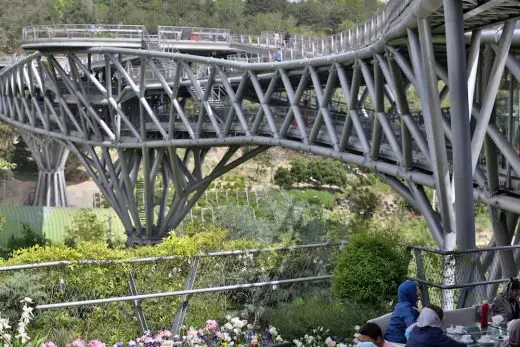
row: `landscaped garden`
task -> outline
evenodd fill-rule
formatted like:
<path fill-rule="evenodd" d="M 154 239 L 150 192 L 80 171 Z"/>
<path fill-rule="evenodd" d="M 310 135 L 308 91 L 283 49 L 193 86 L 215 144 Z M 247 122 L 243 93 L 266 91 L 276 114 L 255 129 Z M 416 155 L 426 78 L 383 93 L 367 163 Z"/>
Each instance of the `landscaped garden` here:
<path fill-rule="evenodd" d="M 248 186 L 267 169 L 261 163 L 253 163 L 253 170 L 227 175 L 217 181 L 200 200 L 197 208 L 213 209 L 214 213 L 203 218 L 196 213 L 159 245 L 127 249 L 123 239 L 109 237 L 107 223 L 88 210 L 77 211 L 63 238 L 66 242 L 50 242 L 42 235 L 30 229 L 4 246 L 5 259 L 0 262 L 0 267 L 61 261 L 68 263 L 0 272 L 0 318 L 8 319 L 13 328 L 9 330 L 2 319 L 3 338 L 21 339 L 24 335 L 16 331 L 21 312 L 32 315 L 24 327 L 35 344 L 66 346 L 138 345 L 147 346 L 216 346 L 249 345 L 256 339 L 260 345 L 291 343 L 298 346 L 338 346 L 352 342 L 357 325 L 390 310 L 399 283 L 416 271 L 410 257 L 400 242 L 427 245 L 433 242 L 422 218 L 374 176 L 337 162 L 309 157 L 290 161 L 273 173 L 276 186 L 265 184 L 265 190 L 253 190 Z M 160 293 L 182 293 L 195 271 L 193 289 L 226 288 L 188 295 L 180 294 L 164 295 Z M 176 332 L 174 322 L 180 307 L 188 302 L 182 323 Z M 120 299 L 129 295 L 154 294 L 160 295 L 138 301 Z M 302 278 L 311 280 L 278 284 L 273 281 Z M 76 304 L 52 308 L 44 306 L 60 303 Z M 246 288 L 232 287 L 241 284 L 260 284 Z M 117 298 L 109 302 L 98 301 L 107 298 Z"/>

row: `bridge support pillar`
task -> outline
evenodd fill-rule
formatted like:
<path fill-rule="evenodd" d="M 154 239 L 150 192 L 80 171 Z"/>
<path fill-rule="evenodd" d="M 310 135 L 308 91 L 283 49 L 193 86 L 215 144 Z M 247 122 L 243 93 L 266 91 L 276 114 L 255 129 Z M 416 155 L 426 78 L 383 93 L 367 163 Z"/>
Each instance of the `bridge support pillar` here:
<path fill-rule="evenodd" d="M 444 0 L 444 12 L 446 27 L 446 33 L 448 60 L 448 65 L 451 106 L 451 131 L 457 136 L 452 136 L 453 166 L 453 177 L 452 182 L 455 218 L 456 245 L 459 250 L 475 248 L 475 233 L 473 211 L 473 181 L 465 178 L 472 177 L 471 160 L 471 136 L 468 94 L 468 80 L 464 31 L 464 23 L 462 3 L 457 1 Z"/>
<path fill-rule="evenodd" d="M 33 202 L 33 206 L 64 207 L 68 206 L 68 197 L 64 169 L 70 151 L 61 143 L 46 137 L 23 132 L 22 136 L 28 147 L 38 167 L 38 178 Z"/>
<path fill-rule="evenodd" d="M 133 246 L 158 243 L 180 224 L 205 191 L 214 180 L 260 153 L 266 150 L 267 146 L 259 146 L 238 155 L 239 146 L 233 146 L 224 151 L 216 151 L 218 161 L 213 167 L 208 163 L 202 167 L 208 155 L 210 147 L 195 147 L 185 148 L 167 147 L 120 149 L 96 148 L 92 146 L 79 146 L 71 143 L 70 148 L 81 160 L 90 176 L 96 183 L 120 219 L 126 230 L 128 245 Z M 213 154 L 211 162 L 216 158 Z"/>

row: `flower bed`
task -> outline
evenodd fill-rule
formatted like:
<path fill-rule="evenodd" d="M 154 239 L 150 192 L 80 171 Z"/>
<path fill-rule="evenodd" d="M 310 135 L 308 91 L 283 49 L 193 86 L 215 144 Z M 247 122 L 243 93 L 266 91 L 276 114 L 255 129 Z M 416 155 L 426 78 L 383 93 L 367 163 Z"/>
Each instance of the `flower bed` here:
<path fill-rule="evenodd" d="M 136 339 L 125 342 L 118 342 L 111 347 L 167 347 L 171 346 L 190 347 L 228 347 L 235 346 L 239 347 L 280 346 L 294 345 L 298 347 L 347 347 L 346 343 L 339 342 L 335 338 L 328 336 L 329 331 L 322 328 L 313 329 L 312 334 L 307 334 L 301 339 L 297 339 L 290 343 L 286 342 L 274 326 L 260 326 L 237 317 L 227 316 L 225 321 L 221 325 L 215 320 L 208 320 L 203 328 L 184 327 L 178 336 L 167 330 L 160 331 L 154 334 L 148 333 Z M 27 332 L 27 328 L 33 316 L 30 298 L 26 298 L 22 300 L 23 306 L 23 312 L 15 331 L 10 331 L 9 320 L 0 316 L 0 347 L 30 347 L 34 346 L 47 347 L 57 347 L 57 344 L 52 341 L 43 342 L 45 338 L 31 338 Z M 69 347 L 107 347 L 105 343 L 96 339 L 88 341 L 78 338 L 64 346 Z"/>

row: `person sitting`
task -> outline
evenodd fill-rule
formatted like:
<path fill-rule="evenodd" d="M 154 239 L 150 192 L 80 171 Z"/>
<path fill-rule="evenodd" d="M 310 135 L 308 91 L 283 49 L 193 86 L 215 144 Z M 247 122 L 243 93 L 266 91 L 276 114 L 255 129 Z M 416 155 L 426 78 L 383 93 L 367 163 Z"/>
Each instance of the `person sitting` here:
<path fill-rule="evenodd" d="M 518 299 L 519 296 L 520 282 L 517 278 L 511 278 L 507 285 L 505 286 L 504 291 L 496 296 L 493 301 L 491 308 L 491 312 L 493 316 L 502 315 L 506 321 L 511 321 L 515 319 L 520 319 L 520 305 Z"/>
<path fill-rule="evenodd" d="M 358 331 L 359 336 L 357 338 L 359 342 L 358 342 L 357 346 L 366 347 L 393 347 L 393 345 L 385 341 L 381 328 L 375 323 L 365 323 Z"/>
<path fill-rule="evenodd" d="M 395 343 L 405 344 L 407 341 L 405 334 L 406 329 L 411 325 L 416 322 L 419 313 L 417 309 L 417 303 L 418 299 L 416 282 L 412 281 L 406 281 L 399 286 L 398 291 L 398 301 L 394 308 L 394 310 L 390 319 L 389 325 L 384 337 L 387 341 Z"/>
<path fill-rule="evenodd" d="M 420 314 L 416 325 L 411 332 L 408 342 L 406 344 L 407 347 L 462 347 L 466 346 L 464 343 L 458 342 L 444 334 L 442 327 L 442 321 L 444 314 L 442 309 L 431 304 L 430 306 L 423 308 Z"/>
<path fill-rule="evenodd" d="M 508 339 L 507 339 L 499 346 L 502 347 L 520 347 L 520 319 L 516 319 L 518 320 L 513 320 L 510 324 L 508 328 Z"/>

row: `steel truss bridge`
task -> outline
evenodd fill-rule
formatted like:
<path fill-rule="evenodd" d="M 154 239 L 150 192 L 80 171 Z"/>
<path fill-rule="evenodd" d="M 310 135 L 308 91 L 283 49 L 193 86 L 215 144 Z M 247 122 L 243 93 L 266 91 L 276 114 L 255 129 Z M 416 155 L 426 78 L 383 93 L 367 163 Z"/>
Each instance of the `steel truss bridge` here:
<path fill-rule="evenodd" d="M 480 201 L 488 206 L 494 233 L 490 246 L 505 246 L 518 243 L 517 227 L 520 210 L 520 161 L 515 140 L 519 109 L 517 84 L 520 79 L 520 63 L 517 57 L 520 35 L 516 19 L 520 13 L 520 0 L 390 0 L 385 8 L 366 23 L 332 37 L 316 39 L 294 37 L 283 49 L 284 62 L 273 62 L 272 52 L 284 44 L 271 38 L 269 32 L 254 38 L 215 30 L 187 38 L 184 29 L 160 28 L 157 36 L 148 35 L 142 27 L 64 26 L 24 28 L 23 46 L 35 52 L 0 71 L 0 119 L 16 127 L 27 142 L 40 169 L 34 204 L 67 206 L 64 165 L 70 151 L 78 157 L 124 224 L 130 244 L 156 243 L 180 223 L 212 181 L 270 147 L 277 146 L 333 158 L 372 170 L 422 214 L 442 250 L 475 248 L 473 202 Z M 505 255 L 496 260 L 504 265 L 494 278 L 513 276 L 517 273 L 514 257 Z M 224 147 L 220 161 L 209 171 L 202 168 L 208 153 L 214 147 Z M 181 53 L 214 51 L 217 46 L 226 54 L 235 54 L 229 60 Z M 423 188 L 434 188 L 439 201 L 437 211 Z M 421 102 L 417 110 L 409 103 L 414 92 Z M 144 179 L 144 195 L 137 194 L 136 183 Z M 449 99 L 449 109 L 440 108 L 443 101 Z"/>

